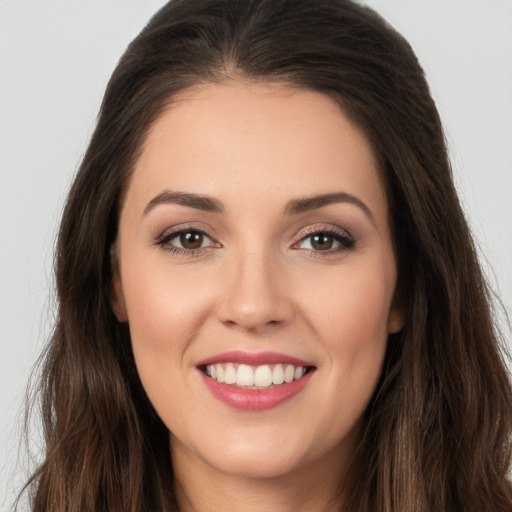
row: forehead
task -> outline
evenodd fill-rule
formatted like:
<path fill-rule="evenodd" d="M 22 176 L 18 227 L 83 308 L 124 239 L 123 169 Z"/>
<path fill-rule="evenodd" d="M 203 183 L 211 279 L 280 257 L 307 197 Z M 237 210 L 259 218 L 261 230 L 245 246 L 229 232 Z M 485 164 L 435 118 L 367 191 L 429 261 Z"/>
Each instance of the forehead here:
<path fill-rule="evenodd" d="M 215 196 L 270 194 L 276 198 L 282 197 L 312 195 L 340 190 L 361 196 L 386 202 L 383 194 L 377 160 L 369 142 L 362 132 L 343 112 L 339 105 L 327 95 L 282 84 L 253 84 L 231 81 L 224 84 L 205 84 L 189 89 L 176 96 L 148 133 L 134 171 L 127 195 L 148 199 L 166 188 Z"/>

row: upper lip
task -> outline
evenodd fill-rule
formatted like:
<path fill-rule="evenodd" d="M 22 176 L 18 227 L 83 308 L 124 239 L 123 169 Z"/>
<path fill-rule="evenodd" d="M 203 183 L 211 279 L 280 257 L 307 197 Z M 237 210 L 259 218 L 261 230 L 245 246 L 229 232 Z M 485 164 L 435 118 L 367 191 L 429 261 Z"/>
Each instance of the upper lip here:
<path fill-rule="evenodd" d="M 268 351 L 255 353 L 243 351 L 236 350 L 219 353 L 206 358 L 198 362 L 196 366 L 205 366 L 220 363 L 227 363 L 227 362 L 257 366 L 268 364 L 289 364 L 295 366 L 315 366 L 310 362 L 306 361 L 296 357 L 281 353 Z"/>

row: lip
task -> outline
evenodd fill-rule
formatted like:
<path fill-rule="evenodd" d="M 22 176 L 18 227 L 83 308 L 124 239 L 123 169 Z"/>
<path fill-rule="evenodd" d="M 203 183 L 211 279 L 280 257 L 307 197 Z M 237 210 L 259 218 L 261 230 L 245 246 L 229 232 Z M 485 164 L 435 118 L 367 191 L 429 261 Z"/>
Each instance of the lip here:
<path fill-rule="evenodd" d="M 233 385 L 218 382 L 199 371 L 201 377 L 204 383 L 211 393 L 220 401 L 236 409 L 248 411 L 260 411 L 275 408 L 300 393 L 309 382 L 314 372 L 309 372 L 299 379 L 292 382 L 278 385 L 265 389 L 255 389 L 239 388 Z"/>
<path fill-rule="evenodd" d="M 220 363 L 230 362 L 242 364 L 246 364 L 252 366 L 258 366 L 266 364 L 290 364 L 296 366 L 314 366 L 313 363 L 281 353 L 273 352 L 264 352 L 254 353 L 243 351 L 228 351 L 226 352 L 220 353 L 202 360 L 196 364 L 197 367 Z"/>
<path fill-rule="evenodd" d="M 271 409 L 277 407 L 300 393 L 308 384 L 314 371 L 310 371 L 300 378 L 289 383 L 285 383 L 265 389 L 256 389 L 240 388 L 230 384 L 221 383 L 205 374 L 201 369 L 208 365 L 229 362 L 254 366 L 269 364 L 290 364 L 295 366 L 314 367 L 312 363 L 301 359 L 277 352 L 265 352 L 253 353 L 242 351 L 227 351 L 204 359 L 198 362 L 196 366 L 204 384 L 216 399 L 235 409 L 249 411 L 258 411 Z"/>

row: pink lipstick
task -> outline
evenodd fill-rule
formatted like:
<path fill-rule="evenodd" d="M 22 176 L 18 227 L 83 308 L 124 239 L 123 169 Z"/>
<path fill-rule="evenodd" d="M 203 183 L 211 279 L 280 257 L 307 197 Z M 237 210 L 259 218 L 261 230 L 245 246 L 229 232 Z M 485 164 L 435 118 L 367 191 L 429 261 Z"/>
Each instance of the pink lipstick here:
<path fill-rule="evenodd" d="M 276 407 L 299 393 L 308 384 L 315 368 L 310 362 L 287 355 L 274 352 L 266 352 L 254 353 L 238 351 L 231 351 L 215 355 L 200 361 L 197 365 L 204 383 L 211 393 L 219 400 L 234 408 L 244 410 L 263 410 Z"/>

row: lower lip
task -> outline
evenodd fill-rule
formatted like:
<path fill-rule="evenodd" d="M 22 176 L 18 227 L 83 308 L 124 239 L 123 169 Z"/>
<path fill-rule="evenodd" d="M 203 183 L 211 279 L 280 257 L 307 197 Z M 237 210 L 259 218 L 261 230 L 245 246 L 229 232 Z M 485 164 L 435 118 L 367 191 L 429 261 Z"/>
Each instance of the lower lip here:
<path fill-rule="evenodd" d="M 255 389 L 239 388 L 235 386 L 219 382 L 207 376 L 202 371 L 200 373 L 206 386 L 215 397 L 222 402 L 236 409 L 250 411 L 257 411 L 271 409 L 276 407 L 300 393 L 310 380 L 311 375 L 315 372 L 311 371 L 298 380 L 288 383 L 278 385 L 265 389 Z"/>

